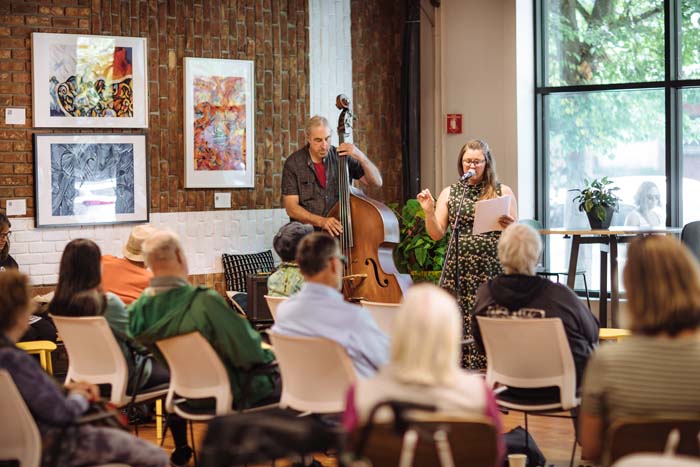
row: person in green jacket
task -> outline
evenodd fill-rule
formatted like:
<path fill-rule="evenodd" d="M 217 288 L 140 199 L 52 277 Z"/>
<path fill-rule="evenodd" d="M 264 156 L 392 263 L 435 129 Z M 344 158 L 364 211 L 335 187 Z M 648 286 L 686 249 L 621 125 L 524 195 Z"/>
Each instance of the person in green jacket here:
<path fill-rule="evenodd" d="M 276 366 L 264 368 L 275 360 L 274 354 L 268 349 L 263 349 L 261 335 L 255 331 L 246 319 L 231 309 L 216 291 L 202 287 L 195 287 L 187 282 L 188 270 L 187 261 L 179 239 L 173 231 L 159 230 L 147 238 L 143 244 L 144 261 L 154 274 L 149 286 L 129 308 L 129 332 L 136 340 L 160 355 L 155 346 L 156 341 L 170 337 L 197 331 L 210 343 L 226 368 L 228 373 L 235 409 L 244 409 L 278 401 L 280 393 L 279 374 Z"/>

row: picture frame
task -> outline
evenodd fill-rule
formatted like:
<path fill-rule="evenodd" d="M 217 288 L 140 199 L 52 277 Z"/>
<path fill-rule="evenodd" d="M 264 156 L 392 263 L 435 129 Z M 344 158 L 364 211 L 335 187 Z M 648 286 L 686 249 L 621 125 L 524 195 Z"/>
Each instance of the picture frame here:
<path fill-rule="evenodd" d="M 254 61 L 196 58 L 185 57 L 184 62 L 184 88 L 185 184 L 185 188 L 250 188 L 254 186 L 255 172 L 255 138 Z"/>
<path fill-rule="evenodd" d="M 69 34 L 32 33 L 33 127 L 82 128 L 148 128 L 147 43 L 145 38 Z"/>
<path fill-rule="evenodd" d="M 144 222 L 149 222 L 148 164 L 146 158 L 146 136 L 129 134 L 34 134 L 35 196 L 35 227 L 59 227 Z"/>

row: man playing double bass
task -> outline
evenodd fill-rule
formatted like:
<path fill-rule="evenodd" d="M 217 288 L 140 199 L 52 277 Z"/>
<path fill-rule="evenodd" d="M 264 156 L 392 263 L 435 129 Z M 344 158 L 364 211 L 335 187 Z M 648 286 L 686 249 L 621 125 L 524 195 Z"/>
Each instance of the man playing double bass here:
<path fill-rule="evenodd" d="M 291 220 L 295 220 L 326 231 L 335 236 L 340 235 L 342 228 L 340 221 L 333 217 L 327 217 L 330 210 L 339 200 L 338 171 L 338 157 L 349 156 L 349 172 L 352 179 L 359 179 L 363 184 L 376 187 L 382 187 L 382 178 L 377 168 L 361 150 L 351 143 L 341 143 L 337 149 L 330 144 L 331 131 L 328 120 L 321 116 L 313 116 L 306 122 L 305 129 L 307 143 L 304 147 L 290 155 L 285 162 L 282 177 L 282 191 L 284 207 Z"/>

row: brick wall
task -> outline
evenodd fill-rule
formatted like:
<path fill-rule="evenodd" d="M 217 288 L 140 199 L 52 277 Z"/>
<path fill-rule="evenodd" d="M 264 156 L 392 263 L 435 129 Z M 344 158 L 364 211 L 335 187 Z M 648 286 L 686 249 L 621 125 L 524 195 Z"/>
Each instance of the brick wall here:
<path fill-rule="evenodd" d="M 400 124 L 401 112 L 400 93 L 401 73 L 402 31 L 405 14 L 404 0 L 399 0 L 390 2 L 379 0 L 351 0 L 354 112 L 358 118 L 355 123 L 354 138 L 357 145 L 367 152 L 378 167 L 383 177 L 384 185 L 380 190 L 371 190 L 370 195 L 386 203 L 393 202 L 400 202 L 402 186 L 402 169 L 401 128 Z"/>
<path fill-rule="evenodd" d="M 303 122 L 308 112 L 308 13 L 306 0 L 168 0 L 68 0 L 38 1 L 0 0 L 0 110 L 10 106 L 27 108 L 27 124 L 23 127 L 0 125 L 0 209 L 8 198 L 27 198 L 28 216 L 34 215 L 31 112 L 31 32 L 42 32 L 147 37 L 148 41 L 149 110 L 148 149 L 150 168 L 150 207 L 152 212 L 212 211 L 214 189 L 184 190 L 183 149 L 183 57 L 198 57 L 255 60 L 256 133 L 256 188 L 231 190 L 233 209 L 255 209 L 280 207 L 282 158 L 303 144 Z M 61 129 L 61 133 L 81 133 L 106 130 Z M 126 133 L 139 133 L 139 129 L 129 129 Z M 52 131 L 41 129 L 36 132 L 47 133 Z"/>

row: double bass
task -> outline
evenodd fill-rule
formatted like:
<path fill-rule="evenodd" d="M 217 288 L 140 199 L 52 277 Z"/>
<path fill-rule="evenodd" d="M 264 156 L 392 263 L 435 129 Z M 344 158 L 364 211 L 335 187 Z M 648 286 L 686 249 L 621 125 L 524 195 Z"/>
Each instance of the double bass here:
<path fill-rule="evenodd" d="M 348 260 L 345 266 L 343 286 L 343 293 L 348 300 L 357 302 L 363 300 L 387 303 L 398 303 L 402 300 L 403 294 L 412 283 L 409 275 L 399 273 L 393 259 L 393 248 L 399 241 L 400 231 L 398 221 L 393 212 L 384 204 L 367 196 L 358 188 L 351 185 L 348 164 L 348 156 L 338 156 L 339 202 L 329 211 L 329 216 L 335 217 L 341 222 L 343 231 L 339 239 L 341 250 Z M 339 144 L 344 143 L 349 136 L 353 117 L 349 100 L 345 95 L 341 94 L 336 97 L 336 107 L 341 110 L 338 122 Z"/>

